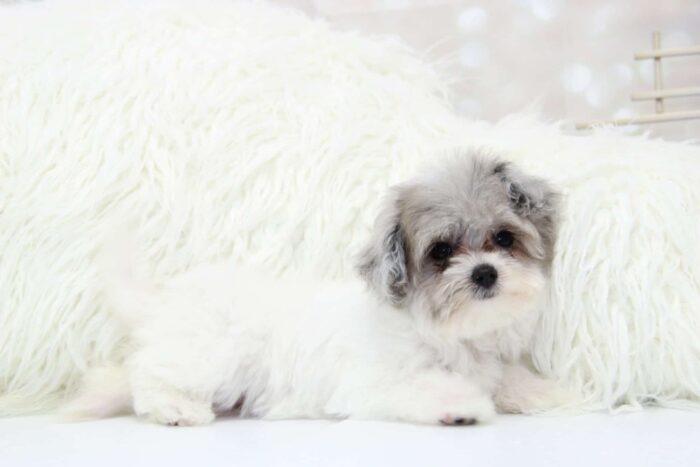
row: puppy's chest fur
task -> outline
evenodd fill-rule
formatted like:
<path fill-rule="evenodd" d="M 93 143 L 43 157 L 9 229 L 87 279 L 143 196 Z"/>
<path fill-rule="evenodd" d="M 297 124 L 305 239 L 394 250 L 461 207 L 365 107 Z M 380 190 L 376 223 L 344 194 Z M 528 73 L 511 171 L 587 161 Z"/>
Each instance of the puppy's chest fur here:
<path fill-rule="evenodd" d="M 538 318 L 536 313 L 526 314 L 506 328 L 495 331 L 476 339 L 459 341 L 451 343 L 441 342 L 442 345 L 435 343 L 432 347 L 435 360 L 441 362 L 447 370 L 459 373 L 478 382 L 480 386 L 491 393 L 497 391 L 502 379 L 504 366 L 518 364 L 526 353 Z"/>

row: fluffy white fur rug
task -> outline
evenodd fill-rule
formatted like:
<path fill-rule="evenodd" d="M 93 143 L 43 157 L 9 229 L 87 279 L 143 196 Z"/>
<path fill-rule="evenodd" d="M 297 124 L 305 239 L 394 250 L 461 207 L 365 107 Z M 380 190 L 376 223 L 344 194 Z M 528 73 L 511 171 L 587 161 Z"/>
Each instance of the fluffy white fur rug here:
<path fill-rule="evenodd" d="M 412 175 L 418 166 L 454 148 L 476 145 L 491 148 L 558 183 L 568 195 L 549 306 L 532 349 L 537 368 L 583 390 L 589 398 L 588 408 L 634 406 L 648 401 L 668 405 L 690 404 L 700 397 L 700 152 L 697 146 L 625 137 L 607 131 L 586 137 L 565 136 L 557 127 L 515 115 L 495 125 L 459 118 L 448 103 L 445 84 L 434 70 L 396 43 L 333 31 L 328 25 L 291 11 L 228 1 L 58 1 L 0 6 L 0 402 L 0 414 L 48 407 L 75 385 L 85 367 L 118 357 L 120 336 L 104 309 L 95 282 L 94 258 L 102 228 L 124 215 L 136 222 L 156 274 L 162 276 L 227 255 L 249 263 L 264 263 L 281 272 L 309 268 L 322 275 L 350 275 L 352 255 L 364 240 L 378 200 L 387 185 Z"/>

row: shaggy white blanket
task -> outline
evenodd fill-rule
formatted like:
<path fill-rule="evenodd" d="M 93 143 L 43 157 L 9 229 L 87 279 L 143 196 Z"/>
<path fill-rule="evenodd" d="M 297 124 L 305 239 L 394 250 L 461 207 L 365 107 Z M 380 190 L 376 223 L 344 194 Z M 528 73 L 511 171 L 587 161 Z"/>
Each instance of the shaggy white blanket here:
<path fill-rule="evenodd" d="M 280 272 L 309 268 L 322 275 L 352 275 L 352 256 L 365 237 L 379 198 L 387 185 L 412 175 L 422 163 L 456 147 L 485 146 L 560 184 L 568 198 L 553 275 L 551 299 L 532 349 L 537 368 L 585 392 L 590 408 L 612 408 L 653 402 L 665 405 L 689 405 L 700 398 L 700 156 L 699 146 L 626 137 L 602 131 L 587 137 L 565 136 L 558 128 L 518 115 L 494 125 L 458 117 L 448 102 L 445 83 L 431 67 L 391 40 L 336 32 L 324 22 L 265 5 L 215 1 L 58 1 L 0 6 L 0 414 L 47 408 L 75 385 L 85 368 L 117 357 L 121 337 L 105 310 L 95 279 L 94 259 L 101 230 L 119 217 L 134 220 L 156 274 L 163 277 L 197 264 L 229 255 L 249 263 L 263 263 Z"/>

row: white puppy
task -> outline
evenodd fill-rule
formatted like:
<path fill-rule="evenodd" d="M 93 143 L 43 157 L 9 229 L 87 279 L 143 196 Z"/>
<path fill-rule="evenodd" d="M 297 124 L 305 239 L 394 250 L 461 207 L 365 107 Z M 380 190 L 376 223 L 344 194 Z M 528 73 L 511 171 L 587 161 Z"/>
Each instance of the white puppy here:
<path fill-rule="evenodd" d="M 130 266 L 109 273 L 107 288 L 116 312 L 129 329 L 130 353 L 121 366 L 92 370 L 77 398 L 66 407 L 66 413 L 83 417 L 107 416 L 130 407 L 140 417 L 168 425 L 195 425 L 211 422 L 217 413 L 237 410 L 243 415 L 271 419 L 296 418 L 353 418 L 403 421 L 430 424 L 471 424 L 491 418 L 496 411 L 527 412 L 558 402 L 556 389 L 517 364 L 529 342 L 554 245 L 556 193 L 542 180 L 521 173 L 511 165 L 482 157 L 463 157 L 390 191 L 368 246 L 361 255 L 358 268 L 363 280 L 329 284 L 301 277 L 280 280 L 225 264 L 198 268 L 156 286 L 129 273 Z"/>

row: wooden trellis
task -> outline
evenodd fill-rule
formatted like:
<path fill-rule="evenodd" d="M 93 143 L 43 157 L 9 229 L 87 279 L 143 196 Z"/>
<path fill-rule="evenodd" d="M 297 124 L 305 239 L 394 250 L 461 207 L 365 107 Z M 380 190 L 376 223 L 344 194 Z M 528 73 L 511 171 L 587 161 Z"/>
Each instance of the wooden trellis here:
<path fill-rule="evenodd" d="M 618 125 L 641 124 L 676 121 L 681 120 L 700 119 L 700 110 L 679 111 L 669 112 L 665 110 L 665 99 L 678 98 L 693 96 L 700 96 L 700 86 L 680 88 L 664 88 L 662 76 L 662 58 L 695 55 L 700 55 L 700 45 L 688 47 L 661 49 L 661 36 L 660 32 L 654 32 L 652 38 L 652 50 L 635 53 L 634 60 L 654 60 L 654 90 L 632 93 L 630 97 L 633 101 L 648 100 L 655 100 L 655 106 L 656 113 L 631 117 L 588 122 L 581 122 L 576 124 L 576 129 L 589 129 L 596 126 L 609 125 Z"/>

